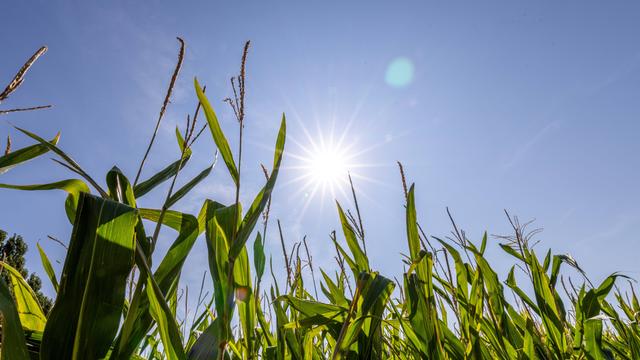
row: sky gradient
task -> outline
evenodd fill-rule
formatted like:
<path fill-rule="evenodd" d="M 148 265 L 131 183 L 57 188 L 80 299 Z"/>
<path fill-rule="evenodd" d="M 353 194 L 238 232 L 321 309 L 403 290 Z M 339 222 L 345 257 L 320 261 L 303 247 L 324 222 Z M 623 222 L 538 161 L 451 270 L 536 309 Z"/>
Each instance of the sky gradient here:
<path fill-rule="evenodd" d="M 300 176 L 299 162 L 313 141 L 333 139 L 348 150 L 363 216 L 372 266 L 388 276 L 400 276 L 403 267 L 398 254 L 406 251 L 402 190 L 396 160 L 403 162 L 410 182 L 415 182 L 420 223 L 430 235 L 446 236 L 451 228 L 444 208 L 448 206 L 471 240 L 480 241 L 483 231 L 503 235 L 510 230 L 503 209 L 544 229 L 537 249 L 572 254 L 596 282 L 615 270 L 639 279 L 638 263 L 640 116 L 640 4 L 631 2 L 593 3 L 575 1 L 528 4 L 511 2 L 441 3 L 420 1 L 392 2 L 200 2 L 182 6 L 155 1 L 140 4 L 133 2 L 32 1 L 11 3 L 0 12 L 2 50 L 0 73 L 2 87 L 37 48 L 45 43 L 50 50 L 35 64 L 22 87 L 1 106 L 7 108 L 51 103 L 54 109 L 0 117 L 0 138 L 10 134 L 17 149 L 31 143 L 10 125 L 21 126 L 49 139 L 61 130 L 60 146 L 98 180 L 115 164 L 133 179 L 154 126 L 178 51 L 177 35 L 187 42 L 185 63 L 143 179 L 179 157 L 173 131 L 195 107 L 194 76 L 203 84 L 235 149 L 237 125 L 223 99 L 231 94 L 228 78 L 237 73 L 243 41 L 252 40 L 248 63 L 246 141 L 242 200 L 249 202 L 263 183 L 259 162 L 269 164 L 281 113 L 288 114 L 288 138 L 282 172 L 273 197 L 272 220 L 281 219 L 288 247 L 307 234 L 315 265 L 334 269 L 329 233 L 339 225 L 331 193 L 313 195 Z M 27 266 L 44 276 L 35 245 L 39 240 L 52 260 L 63 261 L 63 249 L 46 238 L 49 234 L 68 242 L 71 228 L 63 214 L 63 192 L 32 193 L 0 190 L 0 229 L 23 235 L 30 246 Z M 206 197 L 229 204 L 233 199 L 232 183 L 225 169 L 220 167 L 176 208 L 195 214 Z M 45 183 L 73 177 L 45 156 L 0 176 L 0 182 L 20 184 Z M 186 263 L 182 279 L 196 288 L 207 265 L 205 245 L 201 238 Z M 206 132 L 197 144 L 182 183 L 212 162 L 215 146 Z M 282 258 L 273 221 L 266 241 L 276 269 L 281 269 Z M 489 258 L 497 261 L 504 278 L 511 260 L 496 247 L 498 240 L 490 237 Z M 141 206 L 158 207 L 164 193 L 160 189 L 141 201 Z M 169 230 L 163 231 L 157 252 L 164 252 L 174 235 Z M 338 200 L 351 208 L 350 199 L 337 191 Z M 53 292 L 47 280 L 43 280 L 47 293 Z"/>

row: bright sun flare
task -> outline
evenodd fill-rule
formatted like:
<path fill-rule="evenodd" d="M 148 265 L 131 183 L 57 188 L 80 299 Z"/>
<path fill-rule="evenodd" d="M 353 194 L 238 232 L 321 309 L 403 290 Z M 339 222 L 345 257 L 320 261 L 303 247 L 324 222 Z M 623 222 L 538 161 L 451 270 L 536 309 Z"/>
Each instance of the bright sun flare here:
<path fill-rule="evenodd" d="M 302 122 L 299 118 L 297 123 L 299 132 L 290 135 L 288 139 L 292 144 L 287 155 L 292 160 L 287 162 L 286 171 L 291 177 L 281 184 L 301 207 L 296 213 L 301 219 L 309 207 L 321 210 L 327 203 L 332 204 L 334 200 L 345 201 L 351 201 L 352 196 L 351 185 L 353 185 L 358 197 L 371 200 L 366 193 L 366 183 L 382 184 L 375 179 L 367 176 L 371 168 L 376 168 L 383 165 L 371 162 L 370 152 L 376 148 L 388 142 L 373 143 L 363 146 L 362 141 L 366 138 L 364 129 L 360 128 L 356 132 L 351 130 L 362 106 L 363 99 L 354 109 L 348 109 L 349 114 L 341 117 L 336 116 L 338 105 L 333 103 L 330 115 L 321 116 L 313 115 L 312 119 Z"/>
<path fill-rule="evenodd" d="M 348 148 L 344 147 L 339 143 L 335 143 L 330 139 L 322 139 L 317 143 L 315 142 L 302 149 L 303 153 L 295 156 L 298 160 L 299 177 L 296 180 L 302 181 L 305 194 L 309 201 L 317 194 L 322 196 L 329 195 L 335 199 L 338 192 L 344 192 L 344 188 L 348 183 L 348 173 L 357 165 L 352 162 L 353 155 Z"/>
<path fill-rule="evenodd" d="M 361 168 L 369 166 L 360 162 L 360 156 L 367 150 L 356 150 L 353 139 L 347 145 L 345 139 L 346 135 L 341 137 L 336 137 L 332 133 L 324 134 L 320 131 L 313 136 L 304 128 L 306 138 L 302 141 L 291 139 L 296 144 L 297 150 L 289 154 L 295 159 L 295 165 L 289 168 L 296 170 L 297 176 L 289 182 L 299 195 L 306 198 L 302 214 L 314 198 L 318 198 L 323 205 L 325 201 L 337 199 L 339 195 L 345 196 L 350 193 L 349 186 L 349 175 L 354 179 L 369 180 L 358 173 Z"/>
<path fill-rule="evenodd" d="M 326 149 L 319 149 L 307 159 L 309 176 L 310 180 L 321 185 L 337 186 L 347 174 L 348 166 L 345 160 L 346 158 L 346 154 L 341 153 L 339 149 L 333 148 L 328 148 Z"/>

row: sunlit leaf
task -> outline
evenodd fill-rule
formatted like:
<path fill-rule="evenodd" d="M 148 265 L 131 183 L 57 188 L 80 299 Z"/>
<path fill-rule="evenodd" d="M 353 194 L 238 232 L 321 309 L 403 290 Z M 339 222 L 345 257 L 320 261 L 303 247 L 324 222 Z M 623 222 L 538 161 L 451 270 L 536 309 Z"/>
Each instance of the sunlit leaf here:
<path fill-rule="evenodd" d="M 19 315 L 12 296 L 4 280 L 0 279 L 0 308 L 2 327 L 2 347 L 0 353 L 1 360 L 28 360 L 30 358 L 27 352 L 26 342 L 22 327 L 20 322 Z"/>
<path fill-rule="evenodd" d="M 61 277 L 57 298 L 49 316 L 42 340 L 41 359 L 70 359 L 103 358 L 109 349 L 117 331 L 124 299 L 126 280 L 133 265 L 134 253 L 133 234 L 138 217 L 135 209 L 122 204 L 81 193 L 73 231 Z"/>
<path fill-rule="evenodd" d="M 38 302 L 34 292 L 20 273 L 20 272 L 15 269 L 4 262 L 0 262 L 0 267 L 8 273 L 11 280 L 13 292 L 16 302 L 16 306 L 23 328 L 30 331 L 36 331 L 41 332 L 44 330 L 46 322 L 46 318 Z"/>
<path fill-rule="evenodd" d="M 199 84 L 196 78 L 194 80 L 194 84 L 197 96 L 201 104 L 208 122 L 208 127 L 223 159 L 235 184 L 239 184 L 239 177 L 237 168 L 230 148 L 227 140 L 223 133 L 215 113 L 211 105 Z"/>
<path fill-rule="evenodd" d="M 17 150 L 10 152 L 10 153 L 0 157 L 0 175 L 6 172 L 15 166 L 42 155 L 49 151 L 49 147 L 45 145 L 41 144 L 36 144 Z M 50 141 L 50 144 L 55 145 L 58 143 L 60 137 L 60 133 L 58 133 L 53 140 Z"/>
<path fill-rule="evenodd" d="M 65 210 L 68 218 L 73 223 L 74 221 L 79 198 L 82 192 L 89 193 L 89 188 L 83 181 L 76 179 L 69 179 L 47 184 L 23 185 L 0 184 L 0 188 L 30 191 L 51 190 L 63 190 L 69 194 L 69 195 L 65 203 Z"/>

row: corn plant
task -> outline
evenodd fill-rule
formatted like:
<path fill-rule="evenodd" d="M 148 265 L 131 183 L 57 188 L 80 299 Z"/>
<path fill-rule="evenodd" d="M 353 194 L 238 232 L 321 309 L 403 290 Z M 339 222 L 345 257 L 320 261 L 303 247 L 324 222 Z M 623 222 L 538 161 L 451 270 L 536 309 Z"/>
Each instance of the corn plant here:
<path fill-rule="evenodd" d="M 8 169 L 49 152 L 76 177 L 45 184 L 26 185 L 0 184 L 1 188 L 31 191 L 62 190 L 68 193 L 64 210 L 73 228 L 61 275 L 56 275 L 45 252 L 40 250 L 43 266 L 57 293 L 52 312 L 44 315 L 32 291 L 19 273 L 6 264 L 0 264 L 10 277 L 10 285 L 0 281 L 0 310 L 2 314 L 2 359 L 328 359 L 640 359 L 639 303 L 632 284 L 625 294 L 614 285 L 626 276 L 614 273 L 597 286 L 591 283 L 572 256 L 547 252 L 540 256 L 526 225 L 507 214 L 514 234 L 499 238 L 501 251 L 515 264 L 502 279 L 485 257 L 489 240 L 485 232 L 478 243 L 471 241 L 450 215 L 453 229 L 451 237 L 428 236 L 418 222 L 414 184 L 408 185 L 400 163 L 404 196 L 407 254 L 399 258 L 406 268 L 400 280 L 376 272 L 375 259 L 368 258 L 366 237 L 354 186 L 351 182 L 355 213 L 336 203 L 341 230 L 332 232 L 327 241 L 335 250 L 336 269 L 319 269 L 318 280 L 305 238 L 287 249 L 279 220 L 278 226 L 285 264 L 284 269 L 274 269 L 269 261 L 271 284 L 263 290 L 263 279 L 268 266 L 265 247 L 271 195 L 279 173 L 286 140 L 286 119 L 282 116 L 270 171 L 263 167 L 266 182 L 247 209 L 240 202 L 242 171 L 242 134 L 245 124 L 245 67 L 250 43 L 244 46 L 239 75 L 231 80 L 233 96 L 224 100 L 232 109 L 238 125 L 237 151 L 233 151 L 204 88 L 194 79 L 197 104 L 193 116 L 188 116 L 184 130 L 176 129 L 179 157 L 159 172 L 141 180 L 184 57 L 184 44 L 182 40 L 176 67 L 151 138 L 133 182 L 115 166 L 100 183 L 59 147 L 59 134 L 49 141 L 24 129 L 17 129 L 36 143 L 0 157 L 0 169 Z M 218 155 L 211 155 L 212 165 L 178 187 L 179 174 L 192 156 L 192 145 L 207 127 L 225 166 L 217 166 L 228 173 L 235 187 L 235 202 L 225 204 L 208 198 L 197 215 L 178 212 L 172 207 L 212 172 Z M 199 295 L 192 321 L 177 316 L 180 302 L 189 303 L 180 293 L 180 277 L 186 258 L 198 238 L 206 242 L 212 294 Z M 156 266 L 151 260 L 163 225 L 176 233 L 175 240 Z M 136 201 L 169 180 L 169 190 L 158 208 L 139 208 Z M 569 266 L 583 278 L 578 287 L 560 271 Z M 206 125 L 197 127 L 199 112 L 205 113 Z M 286 274 L 286 281 L 278 281 L 276 274 Z"/>

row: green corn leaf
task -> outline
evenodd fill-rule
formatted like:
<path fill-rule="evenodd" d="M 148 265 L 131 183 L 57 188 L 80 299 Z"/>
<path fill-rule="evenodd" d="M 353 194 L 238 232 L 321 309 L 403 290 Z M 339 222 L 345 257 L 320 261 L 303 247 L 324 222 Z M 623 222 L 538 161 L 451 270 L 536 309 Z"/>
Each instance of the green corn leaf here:
<path fill-rule="evenodd" d="M 163 223 L 180 233 L 162 260 L 154 274 L 154 277 L 166 297 L 170 290 L 175 291 L 176 282 L 178 278 L 187 256 L 192 248 L 198 235 L 198 226 L 197 219 L 192 215 L 169 210 L 165 212 Z M 156 221 L 160 211 L 158 210 L 140 209 L 141 216 L 149 220 Z"/>
<path fill-rule="evenodd" d="M 245 216 L 243 220 L 235 240 L 231 246 L 229 254 L 230 259 L 236 258 L 240 251 L 244 246 L 270 198 L 272 191 L 275 186 L 276 181 L 279 171 L 285 144 L 286 134 L 286 116 L 283 114 L 280 127 L 277 138 L 274 156 L 274 162 L 272 171 L 267 182 L 263 188 L 255 198 Z"/>
<path fill-rule="evenodd" d="M 603 360 L 608 359 L 613 357 L 607 355 L 608 351 L 604 346 L 603 335 L 603 327 L 602 320 L 599 316 L 601 312 L 602 308 L 601 304 L 614 282 L 616 276 L 609 276 L 598 289 L 591 289 L 587 292 L 581 291 L 578 302 L 578 307 L 576 310 L 575 345 L 582 346 L 588 359 Z"/>
<path fill-rule="evenodd" d="M 264 273 L 266 262 L 266 256 L 264 250 L 264 244 L 262 240 L 261 234 L 258 232 L 253 246 L 254 266 L 256 269 L 256 273 L 259 283 Z"/>
<path fill-rule="evenodd" d="M 523 262 L 526 262 L 525 258 L 517 251 L 511 246 L 510 246 L 506 244 L 499 244 L 502 249 L 510 255 L 517 258 L 518 259 Z"/>
<path fill-rule="evenodd" d="M 186 358 L 182 345 L 179 327 L 175 318 L 175 313 L 167 303 L 162 291 L 155 280 L 153 276 L 144 276 L 146 279 L 146 292 L 149 305 L 149 312 L 157 324 L 157 329 L 160 334 L 166 356 L 170 359 L 182 360 Z M 138 264 L 141 268 L 141 273 L 146 275 L 153 273 L 147 262 L 141 246 L 137 243 L 135 250 L 138 254 L 141 260 Z M 139 281 L 145 281 L 142 277 Z"/>
<path fill-rule="evenodd" d="M 203 360 L 218 359 L 220 350 L 218 345 L 222 336 L 219 332 L 221 327 L 220 325 L 221 319 L 217 317 L 201 334 L 193 345 L 190 350 L 187 358 L 190 360 Z"/>
<path fill-rule="evenodd" d="M 207 224 L 206 236 L 210 270 L 214 285 L 215 306 L 218 316 L 228 314 L 227 323 L 231 320 L 230 313 L 233 309 L 233 288 L 234 284 L 228 284 L 228 277 L 230 264 L 229 251 L 230 238 L 232 237 L 238 222 L 238 214 L 242 211 L 235 204 L 227 207 L 219 206 L 222 204 L 212 203 L 210 209 L 213 214 Z"/>
<path fill-rule="evenodd" d="M 355 261 L 355 260 L 350 257 L 350 256 L 335 239 L 332 239 L 337 250 L 346 262 L 352 271 L 354 278 L 356 278 L 359 274 L 358 266 Z"/>
<path fill-rule="evenodd" d="M 530 299 L 530 297 L 521 289 L 517 285 L 514 272 L 515 266 L 511 268 L 511 269 L 508 275 L 507 280 L 505 284 L 515 292 L 515 294 L 519 296 L 521 300 L 529 306 L 535 313 L 540 314 L 538 307 L 534 301 Z"/>
<path fill-rule="evenodd" d="M 237 208 L 235 204 L 227 207 L 219 203 L 208 200 L 204 203 L 207 208 L 205 216 L 206 228 L 206 239 L 209 261 L 209 266 L 214 288 L 214 300 L 217 317 L 195 342 L 189 353 L 189 359 L 217 359 L 221 350 L 231 337 L 230 321 L 233 315 L 234 304 L 233 300 L 234 294 L 234 289 L 229 287 L 228 281 L 229 259 L 229 239 L 237 229 L 238 219 L 241 209 Z"/>
<path fill-rule="evenodd" d="M 179 360 L 186 359 L 182 346 L 180 332 L 178 325 L 169 306 L 166 302 L 160 289 L 154 282 L 152 277 L 147 277 L 147 293 L 150 303 L 150 312 L 157 324 L 162 341 L 164 350 L 167 358 Z"/>
<path fill-rule="evenodd" d="M 83 181 L 76 179 L 69 179 L 47 184 L 27 185 L 22 185 L 0 184 L 0 188 L 30 191 L 51 190 L 63 190 L 69 194 L 65 203 L 65 210 L 68 218 L 73 223 L 74 221 L 79 198 L 82 192 L 89 193 L 89 188 Z"/>
<path fill-rule="evenodd" d="M 275 149 L 274 156 L 273 169 L 279 168 L 281 160 L 283 155 L 286 137 L 286 117 L 284 113 L 282 115 L 281 123 L 278 134 Z"/>
<path fill-rule="evenodd" d="M 27 350 L 25 336 L 20 321 L 19 315 L 11 293 L 4 280 L 0 279 L 0 308 L 2 328 L 2 346 L 0 354 L 0 359 L 5 360 L 26 360 L 30 359 Z"/>
<path fill-rule="evenodd" d="M 0 267 L 8 273 L 12 284 L 13 293 L 16 301 L 16 306 L 23 328 L 29 331 L 43 332 L 46 322 L 46 318 L 36 299 L 36 295 L 26 281 L 18 271 L 9 265 L 3 262 L 0 262 Z"/>
<path fill-rule="evenodd" d="M 547 272 L 551 263 L 551 249 L 548 249 L 544 259 L 542 267 L 545 272 Z"/>
<path fill-rule="evenodd" d="M 211 171 L 215 165 L 215 161 L 212 165 L 204 170 L 182 187 L 173 194 L 168 200 L 165 207 L 169 208 L 173 205 L 183 197 L 200 182 L 209 175 Z"/>
<path fill-rule="evenodd" d="M 418 232 L 416 211 L 415 204 L 414 185 L 412 184 L 409 190 L 407 195 L 406 218 L 407 237 L 408 239 L 410 254 L 412 260 L 417 259 L 419 256 L 421 247 Z"/>
<path fill-rule="evenodd" d="M 360 341 L 358 351 L 360 358 L 381 358 L 380 349 L 380 344 L 382 340 L 380 327 L 382 318 L 391 294 L 395 286 L 392 281 L 375 273 L 368 274 L 362 273 L 358 281 L 359 286 L 362 288 L 362 292 L 355 317 L 346 330 L 346 334 L 343 339 L 342 344 L 335 344 L 343 350 L 349 347 L 357 341 L 363 331 L 366 335 L 366 340 Z"/>
<path fill-rule="evenodd" d="M 123 204 L 81 193 L 73 231 L 62 273 L 57 298 L 46 325 L 41 346 L 41 359 L 96 359 L 105 357 L 119 326 L 124 300 L 126 280 L 132 268 L 134 259 L 134 231 L 138 218 L 136 210 Z"/>
<path fill-rule="evenodd" d="M 487 232 L 485 231 L 483 235 L 483 236 L 480 249 L 480 254 L 483 255 L 486 249 L 487 243 Z"/>
<path fill-rule="evenodd" d="M 346 239 L 347 244 L 353 256 L 353 258 L 357 266 L 358 273 L 363 272 L 368 272 L 370 271 L 368 259 L 361 247 L 358 241 L 355 233 L 353 229 L 349 223 L 345 214 L 339 203 L 336 201 L 337 208 L 339 215 L 344 234 Z"/>
<path fill-rule="evenodd" d="M 41 144 L 36 144 L 12 152 L 6 155 L 0 157 L 0 175 L 6 172 L 15 166 L 42 155 L 49 151 L 49 147 L 45 145 Z M 58 143 L 60 137 L 60 133 L 58 133 L 53 140 L 50 141 L 50 144 L 55 145 Z"/>
<path fill-rule="evenodd" d="M 38 141 L 43 145 L 66 161 L 71 169 L 79 174 L 90 184 L 99 192 L 102 197 L 108 197 L 107 193 L 81 168 L 74 160 L 55 145 L 46 141 L 42 138 L 35 134 L 23 129 L 16 127 L 16 129 L 22 132 L 28 136 Z"/>
<path fill-rule="evenodd" d="M 562 262 L 572 267 L 576 270 L 583 275 L 587 275 L 578 264 L 575 259 L 568 255 L 553 255 L 553 263 L 550 278 L 550 282 L 551 286 L 555 288 L 558 276 Z"/>
<path fill-rule="evenodd" d="M 466 268 L 459 252 L 449 244 L 442 240 L 438 238 L 436 238 L 446 249 L 451 256 L 453 257 L 455 265 L 456 282 L 457 290 L 457 296 L 459 301 L 466 300 L 468 297 L 469 292 L 468 287 L 468 278 Z M 466 313 L 466 308 L 463 306 L 459 306 L 459 311 Z"/>
<path fill-rule="evenodd" d="M 567 349 L 567 339 L 563 335 L 564 325 L 563 327 L 564 314 L 559 306 L 554 289 L 551 287 L 549 279 L 534 253 L 531 251 L 528 261 L 533 282 L 534 290 L 536 297 L 536 302 L 540 310 L 540 314 L 544 326 L 549 335 L 550 340 L 557 355 L 563 357 Z"/>
<path fill-rule="evenodd" d="M 134 193 L 136 198 L 139 198 L 143 196 L 165 181 L 173 177 L 180 170 L 185 166 L 190 158 L 190 155 L 185 154 L 184 158 L 176 161 L 172 163 L 148 179 L 137 184 L 134 188 Z"/>
<path fill-rule="evenodd" d="M 189 225 L 188 226 L 189 231 L 193 232 L 193 220 L 196 218 L 191 215 L 180 212 L 173 210 L 166 210 L 163 217 L 162 221 L 163 225 L 165 225 L 180 233 L 183 228 L 186 229 L 185 225 Z M 145 219 L 156 223 L 159 221 L 162 211 L 157 209 L 139 208 L 139 212 L 141 217 Z"/>
<path fill-rule="evenodd" d="M 203 109 L 208 122 L 208 126 L 212 135 L 214 141 L 221 154 L 224 161 L 235 184 L 239 185 L 239 174 L 230 148 L 227 140 L 223 133 L 215 113 L 211 105 L 199 84 L 197 80 L 194 77 L 194 84 L 196 91 L 196 93 Z"/>
<path fill-rule="evenodd" d="M 343 289 L 340 289 L 325 272 L 321 270 L 321 273 L 324 279 L 325 283 L 328 288 L 328 292 L 330 293 L 330 298 L 332 303 L 347 309 L 349 305 L 344 293 Z"/>
<path fill-rule="evenodd" d="M 255 329 L 257 320 L 256 315 L 256 298 L 252 288 L 253 282 L 250 266 L 248 252 L 245 246 L 240 253 L 234 264 L 234 280 L 235 296 L 241 328 L 244 335 L 242 339 L 242 350 L 244 358 L 252 358 L 256 356 L 255 351 L 255 346 L 256 342 L 255 335 Z"/>
<path fill-rule="evenodd" d="M 263 345 L 264 349 L 270 347 L 274 345 L 275 341 L 269 325 L 267 322 L 263 311 L 260 302 L 256 302 L 256 314 L 260 328 L 264 337 L 265 342 Z"/>
<path fill-rule="evenodd" d="M 181 152 L 182 153 L 186 151 L 185 148 L 185 141 L 180 131 L 178 126 L 176 125 L 175 133 L 179 148 Z"/>
<path fill-rule="evenodd" d="M 619 273 L 614 273 L 606 278 L 595 290 L 596 295 L 598 299 L 601 303 L 609 293 L 613 287 L 617 278 L 632 279 L 627 276 Z"/>
<path fill-rule="evenodd" d="M 37 248 L 38 248 L 41 259 L 42 264 L 44 269 L 48 276 L 57 294 L 59 284 L 57 280 L 55 272 L 50 262 L 48 257 L 38 242 L 37 244 Z"/>
<path fill-rule="evenodd" d="M 176 291 L 180 274 L 185 261 L 193 246 L 199 233 L 198 220 L 193 216 L 175 211 L 167 210 L 163 218 L 163 224 L 170 227 L 178 232 L 178 236 L 165 255 L 153 276 L 154 280 L 158 285 L 165 297 L 169 297 Z M 153 319 L 150 313 L 148 295 L 142 288 L 146 282 L 138 285 L 135 294 L 119 335 L 114 345 L 114 351 L 111 358 L 116 359 L 129 359 L 152 326 Z M 158 222 L 161 210 L 150 209 L 139 209 L 140 216 L 145 219 Z M 145 258 L 138 256 L 136 262 L 141 263 Z M 207 207 L 205 203 L 203 210 Z M 143 271 L 143 266 L 139 264 Z"/>
<path fill-rule="evenodd" d="M 344 320 L 344 316 L 339 316 L 345 314 L 349 309 L 332 304 L 328 304 L 316 301 L 308 300 L 304 300 L 291 295 L 284 295 L 277 298 L 275 300 L 285 302 L 297 311 L 298 321 L 302 322 L 304 326 L 320 325 L 332 321 L 339 321 Z M 305 319 L 310 319 L 310 321 L 305 321 Z"/>
<path fill-rule="evenodd" d="M 107 174 L 106 181 L 108 186 L 110 198 L 115 201 L 128 205 L 132 207 L 136 207 L 136 201 L 134 193 L 127 178 L 123 174 L 120 169 L 114 166 Z"/>

